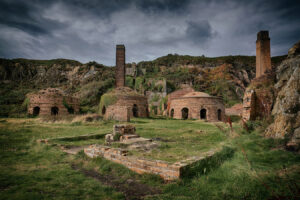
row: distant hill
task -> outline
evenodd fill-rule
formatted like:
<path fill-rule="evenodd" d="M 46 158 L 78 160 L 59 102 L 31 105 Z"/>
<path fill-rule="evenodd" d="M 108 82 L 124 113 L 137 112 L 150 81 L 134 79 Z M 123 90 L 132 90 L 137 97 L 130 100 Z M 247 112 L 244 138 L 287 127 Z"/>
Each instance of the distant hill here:
<path fill-rule="evenodd" d="M 109 67 L 93 62 L 83 64 L 77 61 L 64 59 L 44 60 L 14 59 L 0 59 L 0 116 L 16 116 L 24 114 L 26 109 L 22 104 L 27 93 L 49 87 L 57 87 L 80 98 L 81 112 L 96 112 L 101 95 L 114 86 L 114 67 Z M 189 84 L 197 90 L 206 92 L 212 95 L 222 96 L 228 106 L 241 101 L 245 89 L 255 74 L 255 56 L 228 56 L 211 58 L 200 56 L 174 55 L 170 54 L 151 61 L 145 61 L 137 63 L 137 75 L 135 85 L 139 83 L 146 85 L 149 79 L 167 79 L 167 92 L 171 92 L 179 88 L 183 84 Z M 272 57 L 272 63 L 275 68 L 286 56 Z M 125 66 L 131 67 L 130 63 Z M 146 88 L 146 90 L 151 90 L 151 88 Z M 131 88 L 136 86 L 129 85 Z"/>

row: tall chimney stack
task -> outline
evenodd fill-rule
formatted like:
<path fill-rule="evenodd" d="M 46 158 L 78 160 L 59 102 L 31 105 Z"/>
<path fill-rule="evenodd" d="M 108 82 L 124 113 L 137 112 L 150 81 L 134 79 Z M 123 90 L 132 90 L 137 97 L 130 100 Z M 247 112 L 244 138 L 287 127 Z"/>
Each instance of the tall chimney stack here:
<path fill-rule="evenodd" d="M 116 81 L 116 87 L 124 87 L 125 85 L 125 46 L 123 45 L 116 45 L 116 73 L 115 77 Z"/>
<path fill-rule="evenodd" d="M 264 74 L 267 70 L 271 70 L 270 43 L 269 32 L 267 31 L 261 31 L 257 33 L 256 48 L 256 78 L 257 78 Z"/>

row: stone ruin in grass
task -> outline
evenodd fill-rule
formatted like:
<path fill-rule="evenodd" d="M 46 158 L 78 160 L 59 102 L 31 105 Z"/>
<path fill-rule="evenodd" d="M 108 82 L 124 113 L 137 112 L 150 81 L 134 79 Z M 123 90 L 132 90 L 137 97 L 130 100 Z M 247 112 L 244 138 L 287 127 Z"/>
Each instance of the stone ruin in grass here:
<path fill-rule="evenodd" d="M 121 124 L 117 124 L 113 126 L 113 132 L 105 136 L 105 140 L 107 144 L 117 143 L 124 144 L 129 149 L 133 149 L 147 151 L 157 147 L 158 145 L 157 143 L 152 141 L 152 139 L 145 138 L 141 137 L 137 134 L 136 133 L 136 128 L 132 125 Z"/>

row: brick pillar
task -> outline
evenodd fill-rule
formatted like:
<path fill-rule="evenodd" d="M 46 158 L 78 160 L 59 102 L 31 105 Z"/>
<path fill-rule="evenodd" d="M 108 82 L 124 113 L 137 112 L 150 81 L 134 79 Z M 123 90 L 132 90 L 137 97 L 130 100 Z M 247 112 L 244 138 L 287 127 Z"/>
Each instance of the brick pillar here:
<path fill-rule="evenodd" d="M 271 70 L 271 66 L 270 47 L 270 43 L 269 32 L 267 31 L 261 31 L 257 33 L 256 48 L 256 78 L 257 78 L 264 74 L 266 70 Z"/>
<path fill-rule="evenodd" d="M 123 45 L 117 45 L 116 48 L 116 77 L 115 75 L 116 83 L 116 87 L 124 87 L 125 85 L 125 46 Z"/>

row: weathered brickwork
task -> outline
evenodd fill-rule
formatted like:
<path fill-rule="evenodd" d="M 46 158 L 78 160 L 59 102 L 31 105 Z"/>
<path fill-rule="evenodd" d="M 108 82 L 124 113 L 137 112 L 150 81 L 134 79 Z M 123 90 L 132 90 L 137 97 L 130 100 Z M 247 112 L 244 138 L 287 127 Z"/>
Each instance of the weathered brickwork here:
<path fill-rule="evenodd" d="M 29 104 L 27 110 L 28 114 L 44 116 L 55 115 L 61 116 L 62 115 L 75 114 L 79 112 L 79 102 L 78 98 L 75 98 L 67 95 L 61 90 L 54 88 L 50 88 L 46 89 L 43 89 L 36 93 L 31 93 L 27 94 L 27 98 L 29 99 Z"/>
<path fill-rule="evenodd" d="M 143 158 L 140 158 L 132 156 L 128 156 L 128 151 L 123 149 L 116 148 L 112 148 L 107 146 L 97 145 L 92 145 L 84 149 L 84 153 L 89 157 L 94 158 L 99 157 L 103 157 L 114 162 L 121 164 L 136 172 L 141 174 L 144 173 L 149 173 L 156 174 L 160 176 L 166 180 L 174 180 L 182 177 L 184 171 L 194 164 L 202 161 L 213 156 L 217 152 L 213 151 L 207 152 L 205 156 L 188 158 L 187 160 L 171 163 L 165 161 L 157 160 L 151 160 Z"/>
<path fill-rule="evenodd" d="M 130 109 L 129 110 L 130 117 L 148 117 L 148 107 L 147 98 L 143 96 L 138 95 L 134 96 L 128 95 L 130 96 L 125 96 L 121 95 L 123 96 L 119 96 L 117 101 L 115 105 L 118 106 L 126 106 Z"/>
<path fill-rule="evenodd" d="M 257 33 L 256 50 L 256 78 L 257 78 L 263 75 L 267 70 L 271 70 L 271 68 L 270 43 L 269 32 L 267 31 L 261 31 Z"/>
<path fill-rule="evenodd" d="M 130 120 L 130 108 L 127 106 L 111 105 L 106 108 L 106 112 L 104 116 L 104 119 L 107 120 L 111 120 L 122 121 L 129 122 Z"/>
<path fill-rule="evenodd" d="M 209 121 L 224 121 L 225 119 L 225 108 L 222 99 L 217 97 L 209 96 L 208 94 L 197 92 L 192 92 L 178 98 L 174 98 L 171 102 L 170 107 L 169 116 L 174 118 L 177 119 L 185 119 L 185 114 L 187 119 L 203 119 Z"/>
<path fill-rule="evenodd" d="M 125 46 L 123 45 L 117 45 L 116 48 L 116 87 L 124 87 L 125 85 Z"/>

